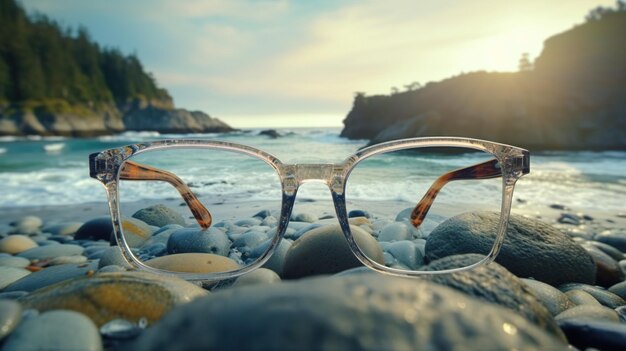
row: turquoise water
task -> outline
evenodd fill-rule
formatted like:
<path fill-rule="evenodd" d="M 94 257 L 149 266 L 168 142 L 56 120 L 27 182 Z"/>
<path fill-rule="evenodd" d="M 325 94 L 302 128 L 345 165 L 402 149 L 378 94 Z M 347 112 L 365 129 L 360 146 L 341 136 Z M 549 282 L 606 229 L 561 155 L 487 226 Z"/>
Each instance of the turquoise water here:
<path fill-rule="evenodd" d="M 80 139 L 52 138 L 22 138 L 0 137 L 0 208 L 60 204 L 77 204 L 104 201 L 104 192 L 99 182 L 89 177 L 87 157 L 90 153 L 127 144 L 169 138 L 186 138 L 223 140 L 251 145 L 271 153 L 286 163 L 335 163 L 343 160 L 364 145 L 366 141 L 351 141 L 339 137 L 340 128 L 314 129 L 278 129 L 284 137 L 273 139 L 258 135 L 259 130 L 249 130 L 237 133 L 219 134 L 160 135 L 156 133 L 126 133 L 119 135 L 96 138 Z M 607 151 L 603 152 L 555 152 L 533 153 L 531 159 L 531 174 L 522 178 L 516 187 L 515 198 L 523 202 L 541 206 L 557 203 L 581 210 L 590 209 L 601 211 L 622 212 L 626 209 L 626 152 Z M 364 196 L 393 200 L 405 185 L 403 179 L 396 179 L 368 188 Z M 328 193 L 319 189 L 304 190 L 298 195 L 313 198 L 328 197 Z M 232 171 L 225 181 L 229 184 L 242 184 L 244 175 Z M 222 186 L 221 191 L 232 194 L 246 192 L 250 193 L 251 189 Z M 232 164 L 234 171 L 237 165 Z"/>

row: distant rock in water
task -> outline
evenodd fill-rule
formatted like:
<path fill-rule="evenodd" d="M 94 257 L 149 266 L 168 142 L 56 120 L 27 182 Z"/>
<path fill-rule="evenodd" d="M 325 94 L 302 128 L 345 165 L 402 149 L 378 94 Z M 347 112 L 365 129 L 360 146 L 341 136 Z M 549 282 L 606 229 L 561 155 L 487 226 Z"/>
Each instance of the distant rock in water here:
<path fill-rule="evenodd" d="M 267 130 L 263 130 L 259 132 L 259 135 L 269 136 L 267 137 L 274 139 L 283 136 L 277 132 L 277 131 L 273 129 L 269 129 Z"/>
<path fill-rule="evenodd" d="M 131 131 L 142 131 L 146 130 L 157 131 L 161 133 L 191 133 L 227 132 L 235 130 L 219 119 L 211 117 L 205 113 L 200 111 L 190 111 L 183 109 L 149 104 L 142 106 L 135 106 L 123 115 L 123 120 L 126 130 Z"/>
<path fill-rule="evenodd" d="M 386 96 L 368 96 L 357 94 L 352 109 L 344 121 L 345 127 L 340 135 L 353 139 L 370 139 L 370 144 L 408 137 L 442 136 L 461 136 L 492 140 L 532 149 L 626 149 L 626 47 L 626 11 L 616 11 L 547 39 L 542 54 L 536 59 L 533 70 L 512 73 L 478 72 L 464 74 L 435 83 L 429 83 L 419 89 Z"/>

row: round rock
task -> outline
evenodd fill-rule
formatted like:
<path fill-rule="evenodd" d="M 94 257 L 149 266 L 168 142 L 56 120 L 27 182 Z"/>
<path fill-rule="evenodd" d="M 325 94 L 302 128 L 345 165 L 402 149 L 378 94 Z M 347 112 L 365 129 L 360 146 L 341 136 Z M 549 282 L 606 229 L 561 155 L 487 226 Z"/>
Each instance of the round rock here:
<path fill-rule="evenodd" d="M 460 349 L 484 350 L 491 349 L 565 349 L 566 345 L 510 310 L 480 301 L 431 282 L 393 278 L 379 275 L 364 275 L 310 279 L 295 282 L 252 286 L 240 289 L 226 289 L 212 294 L 210 298 L 197 300 L 174 310 L 157 324 L 146 330 L 129 348 L 134 350 L 177 349 L 272 350 L 282 349 L 305 350 L 332 349 L 343 350 L 389 350 Z"/>
<path fill-rule="evenodd" d="M 82 314 L 76 312 L 60 310 L 47 312 L 33 318 L 27 319 L 8 337 L 3 347 L 3 351 L 22 350 L 102 350 L 102 344 L 100 335 L 97 328 L 91 320 Z"/>
<path fill-rule="evenodd" d="M 56 236 L 72 236 L 82 227 L 84 223 L 80 222 L 66 222 L 68 223 L 63 223 L 45 226 L 41 231 L 46 232 Z M 110 223 L 110 218 L 109 221 Z"/>
<path fill-rule="evenodd" d="M 101 217 L 95 218 L 86 222 L 75 232 L 74 237 L 77 240 L 102 240 L 109 241 L 112 235 L 113 229 L 112 221 L 110 217 L 106 216 L 107 217 Z"/>
<path fill-rule="evenodd" d="M 550 313 L 533 292 L 523 281 L 512 274 L 499 264 L 492 263 L 487 265 L 482 265 L 470 270 L 462 271 L 448 274 L 430 275 L 425 276 L 424 279 L 441 284 L 482 300 L 500 305 L 514 311 L 539 327 L 564 340 L 564 336 L 555 322 Z M 481 260 L 483 256 L 472 254 L 451 256 L 430 263 L 424 269 L 436 271 L 468 266 Z"/>
<path fill-rule="evenodd" d="M 263 284 L 270 284 L 277 283 L 281 281 L 280 277 L 274 271 L 264 268 L 260 268 L 245 274 L 237 278 L 234 282 L 233 287 L 238 286 L 243 286 Z"/>
<path fill-rule="evenodd" d="M 36 242 L 29 237 L 24 235 L 11 235 L 0 240 L 0 252 L 11 254 L 17 254 L 27 250 L 38 246 Z"/>
<path fill-rule="evenodd" d="M 2 266 L 0 266 L 0 290 L 2 290 L 19 280 L 26 276 L 28 276 L 31 272 L 25 269 L 21 268 Z"/>
<path fill-rule="evenodd" d="M 68 264 L 52 266 L 25 276 L 21 279 L 6 287 L 4 291 L 33 291 L 68 279 L 85 276 L 93 273 L 97 267 L 95 262 L 89 262 L 91 263 L 77 264 Z"/>
<path fill-rule="evenodd" d="M 168 207 L 161 204 L 151 206 L 140 210 L 134 213 L 132 217 L 136 218 L 150 225 L 153 225 L 158 227 L 162 227 L 169 224 L 175 224 L 179 225 L 184 226 L 186 225 L 185 221 L 181 214 L 174 210 Z"/>
<path fill-rule="evenodd" d="M 566 292 L 573 290 L 581 290 L 586 292 L 593 296 L 599 303 L 603 305 L 613 309 L 626 305 L 626 301 L 619 296 L 611 292 L 600 287 L 584 284 L 573 283 L 569 284 L 565 284 L 559 287 L 559 290 Z"/>
<path fill-rule="evenodd" d="M 17 256 L 25 258 L 31 260 L 38 260 L 49 259 L 61 256 L 81 255 L 85 249 L 81 246 L 72 244 L 57 244 L 55 245 L 49 245 L 32 248 L 28 250 L 21 252 Z"/>
<path fill-rule="evenodd" d="M 12 232 L 18 234 L 22 234 L 31 235 L 39 233 L 40 229 L 43 224 L 41 218 L 34 216 L 26 216 L 21 218 L 13 223 L 14 228 Z"/>
<path fill-rule="evenodd" d="M 620 282 L 624 281 L 625 275 L 621 269 L 617 261 L 603 251 L 596 247 L 591 245 L 585 245 L 584 248 L 593 258 L 596 266 L 596 283 L 594 284 L 604 287 L 609 287 Z"/>
<path fill-rule="evenodd" d="M 174 231 L 169 237 L 167 244 L 167 252 L 171 254 L 184 253 L 210 253 L 223 256 L 227 256 L 230 249 L 231 243 L 226 234 L 217 228 L 211 228 L 204 230 L 197 228 L 185 228 Z"/>
<path fill-rule="evenodd" d="M 564 293 L 550 285 L 533 279 L 521 279 L 539 298 L 550 312 L 554 316 L 555 316 L 566 310 L 575 306 L 575 304 L 569 300 L 568 296 Z"/>
<path fill-rule="evenodd" d="M 619 322 L 619 318 L 618 313 L 614 310 L 604 306 L 598 305 L 579 305 L 566 310 L 562 312 L 555 316 L 555 321 L 560 322 L 566 320 L 573 320 L 590 319 L 604 321 L 615 322 Z"/>
<path fill-rule="evenodd" d="M 22 309 L 20 304 L 14 301 L 8 300 L 4 300 L 0 299 L 0 342 L 8 335 L 12 332 L 19 323 L 21 319 L 22 313 Z"/>
<path fill-rule="evenodd" d="M 595 280 L 595 264 L 592 258 L 584 249 L 565 234 L 552 226 L 537 220 L 526 218 L 515 214 L 511 214 L 505 240 L 496 261 L 518 277 L 533 278 L 555 286 L 565 283 L 576 282 L 593 284 Z M 426 256 L 428 261 L 457 254 L 470 253 L 488 253 L 496 236 L 496 230 L 500 216 L 497 212 L 469 212 L 449 219 L 444 222 L 434 229 L 429 236 L 426 243 Z"/>
<path fill-rule="evenodd" d="M 18 268 L 22 268 L 26 267 L 30 264 L 30 260 L 27 259 L 22 257 L 10 256 L 0 256 L 0 266 L 5 266 Z"/>
<path fill-rule="evenodd" d="M 204 273 L 225 272 L 239 269 L 240 267 L 236 262 L 227 257 L 205 253 L 184 253 L 157 257 L 144 262 L 144 264 L 154 268 L 178 272 L 197 273 Z"/>
<path fill-rule="evenodd" d="M 312 230 L 293 242 L 287 253 L 283 270 L 283 277 L 290 279 L 322 274 L 334 274 L 350 268 L 357 267 L 362 265 L 351 250 L 340 226 L 336 225 L 326 225 Z M 376 239 L 359 227 L 350 225 L 352 235 L 362 251 L 369 257 L 379 263 L 383 264 L 383 253 Z"/>
<path fill-rule="evenodd" d="M 141 318 L 145 318 L 151 323 L 155 322 L 174 306 L 179 304 L 186 303 L 195 298 L 207 295 L 207 291 L 193 284 L 174 277 L 143 272 L 120 272 L 118 273 L 99 273 L 91 277 L 86 277 L 65 281 L 37 291 L 30 294 L 19 300 L 25 308 L 32 308 L 42 311 L 61 309 L 73 310 L 87 315 L 99 326 L 114 319 L 121 318 L 137 323 Z"/>

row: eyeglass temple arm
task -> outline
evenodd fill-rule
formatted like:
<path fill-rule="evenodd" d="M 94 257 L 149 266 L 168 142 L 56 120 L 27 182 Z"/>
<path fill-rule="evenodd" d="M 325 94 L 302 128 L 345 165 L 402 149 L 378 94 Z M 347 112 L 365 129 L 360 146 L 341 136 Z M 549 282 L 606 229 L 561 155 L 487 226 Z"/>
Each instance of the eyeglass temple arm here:
<path fill-rule="evenodd" d="M 209 228 L 212 222 L 212 217 L 210 213 L 202 204 L 185 183 L 177 176 L 170 172 L 131 161 L 126 161 L 123 165 L 120 174 L 120 179 L 127 180 L 153 180 L 164 181 L 174 186 L 184 200 L 198 222 L 203 229 Z"/>
<path fill-rule="evenodd" d="M 426 216 L 440 190 L 450 181 L 459 180 L 486 179 L 496 178 L 502 175 L 502 172 L 498 160 L 494 158 L 494 159 L 468 167 L 455 170 L 444 174 L 435 180 L 424 196 L 412 211 L 411 216 L 411 221 L 414 227 L 419 227 Z"/>

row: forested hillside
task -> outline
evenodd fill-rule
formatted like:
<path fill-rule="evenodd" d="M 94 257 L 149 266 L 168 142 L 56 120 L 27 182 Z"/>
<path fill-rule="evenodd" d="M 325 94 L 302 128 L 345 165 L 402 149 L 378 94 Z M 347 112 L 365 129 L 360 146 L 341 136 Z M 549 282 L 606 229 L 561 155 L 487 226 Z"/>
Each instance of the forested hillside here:
<path fill-rule="evenodd" d="M 29 15 L 15 0 L 0 0 L 0 135 L 27 134 L 57 135 L 95 135 L 141 128 L 170 132 L 197 132 L 231 130 L 227 125 L 199 111 L 191 112 L 175 108 L 168 92 L 158 86 L 151 74 L 146 72 L 136 55 L 126 55 L 114 48 L 103 48 L 91 39 L 86 29 L 82 27 L 76 29 L 63 27 L 53 20 L 42 14 Z"/>

